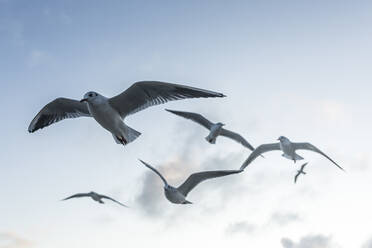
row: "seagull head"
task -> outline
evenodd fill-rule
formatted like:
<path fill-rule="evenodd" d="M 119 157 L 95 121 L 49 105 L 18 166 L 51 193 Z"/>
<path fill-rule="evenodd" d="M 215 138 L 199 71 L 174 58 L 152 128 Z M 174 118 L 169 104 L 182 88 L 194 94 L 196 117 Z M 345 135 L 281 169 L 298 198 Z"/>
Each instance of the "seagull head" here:
<path fill-rule="evenodd" d="M 98 98 L 100 95 L 98 93 L 91 91 L 89 92 L 88 92 L 84 95 L 83 99 L 80 100 L 80 102 L 91 102 Z"/>
<path fill-rule="evenodd" d="M 224 126 L 226 125 L 220 122 L 219 122 L 217 123 L 216 124 L 222 127 L 223 126 Z"/>
<path fill-rule="evenodd" d="M 277 140 L 279 140 L 281 142 L 289 141 L 289 139 L 284 136 L 280 136 Z"/>

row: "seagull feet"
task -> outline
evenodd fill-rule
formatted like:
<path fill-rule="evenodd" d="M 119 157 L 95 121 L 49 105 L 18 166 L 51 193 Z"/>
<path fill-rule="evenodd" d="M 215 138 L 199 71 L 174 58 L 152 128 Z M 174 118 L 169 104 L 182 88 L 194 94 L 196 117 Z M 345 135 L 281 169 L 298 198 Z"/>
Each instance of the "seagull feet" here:
<path fill-rule="evenodd" d="M 122 143 L 120 144 L 127 145 L 128 143 L 124 137 L 118 137 L 117 135 L 117 139 Z"/>

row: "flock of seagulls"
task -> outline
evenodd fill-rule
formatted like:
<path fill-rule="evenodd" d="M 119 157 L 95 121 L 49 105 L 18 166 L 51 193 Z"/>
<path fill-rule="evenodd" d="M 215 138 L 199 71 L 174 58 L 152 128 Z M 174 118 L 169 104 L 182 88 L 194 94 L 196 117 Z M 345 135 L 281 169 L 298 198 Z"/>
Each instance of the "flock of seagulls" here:
<path fill-rule="evenodd" d="M 31 133 L 64 119 L 82 117 L 92 117 L 105 129 L 111 133 L 116 143 L 124 146 L 132 142 L 141 135 L 141 133 L 126 125 L 124 121 L 126 117 L 151 106 L 162 104 L 169 101 L 186 99 L 191 98 L 208 98 L 225 97 L 224 94 L 216 92 L 184 85 L 155 81 L 143 81 L 135 83 L 130 87 L 119 95 L 109 98 L 92 91 L 86 93 L 80 101 L 66 98 L 58 98 L 44 106 L 31 122 L 27 130 Z M 252 152 L 238 170 L 219 170 L 198 172 L 191 175 L 178 187 L 171 186 L 159 171 L 146 162 L 140 160 L 141 163 L 158 175 L 164 184 L 164 192 L 165 196 L 171 203 L 178 204 L 192 204 L 186 198 L 190 191 L 194 189 L 198 184 L 206 180 L 236 174 L 243 172 L 248 165 L 259 156 L 263 157 L 263 153 L 277 150 L 283 152 L 282 156 L 295 162 L 304 158 L 297 154 L 295 150 L 309 150 L 320 154 L 329 160 L 340 169 L 345 170 L 319 149 L 310 143 L 296 143 L 283 136 L 278 137 L 279 143 L 264 144 L 255 148 L 244 138 L 240 134 L 223 128 L 224 124 L 220 122 L 214 123 L 198 113 L 180 111 L 165 109 L 169 112 L 178 116 L 194 121 L 209 130 L 209 134 L 205 138 L 210 144 L 215 144 L 218 136 L 223 136 L 236 141 Z M 108 199 L 122 206 L 127 207 L 127 206 L 112 198 L 92 191 L 88 193 L 77 193 L 62 200 L 68 200 L 74 198 L 88 197 L 102 204 L 104 203 L 101 199 Z M 307 164 L 306 162 L 297 173 L 294 179 L 295 184 L 300 174 L 305 174 L 304 169 Z"/>

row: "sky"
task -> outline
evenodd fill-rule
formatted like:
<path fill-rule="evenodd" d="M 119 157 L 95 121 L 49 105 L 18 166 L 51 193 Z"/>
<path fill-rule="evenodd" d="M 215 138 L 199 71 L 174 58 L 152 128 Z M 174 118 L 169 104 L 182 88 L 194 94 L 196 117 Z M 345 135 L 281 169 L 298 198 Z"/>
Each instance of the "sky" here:
<path fill-rule="evenodd" d="M 368 1 L 294 0 L 288 1 L 48 1 L 0 0 L 0 112 L 1 116 L 0 163 L 0 248 L 99 247 L 174 247 L 207 246 L 220 247 L 348 248 L 372 248 L 372 201 L 369 196 L 372 176 L 370 148 L 372 118 L 370 112 L 372 37 L 372 3 Z M 183 84 L 224 93 L 227 97 L 219 99 L 195 99 L 176 101 L 149 108 L 127 118 L 125 123 L 143 133 L 136 141 L 124 147 L 116 144 L 109 133 L 88 117 L 62 121 L 32 134 L 26 132 L 30 121 L 45 104 L 61 96 L 80 100 L 86 92 L 93 90 L 109 97 L 121 93 L 133 83 L 141 80 L 155 80 Z M 319 154 L 303 151 L 298 153 L 308 162 L 307 173 L 294 184 L 293 178 L 301 164 L 283 158 L 279 152 L 272 152 L 254 161 L 243 173 L 204 182 L 187 196 L 193 205 L 173 205 L 165 199 L 160 179 L 137 160 L 142 159 L 160 170 L 173 186 L 178 186 L 192 173 L 203 170 L 224 169 L 238 169 L 251 152 L 235 142 L 221 137 L 214 146 L 206 142 L 207 130 L 196 124 L 166 112 L 164 108 L 201 113 L 212 121 L 225 123 L 227 128 L 240 133 L 254 146 L 275 142 L 281 134 L 297 142 L 308 141 L 320 148 L 345 169 L 345 174 Z M 99 204 L 88 199 L 59 201 L 73 193 L 93 191 L 115 197 L 131 208 L 123 208 L 110 202 Z"/>

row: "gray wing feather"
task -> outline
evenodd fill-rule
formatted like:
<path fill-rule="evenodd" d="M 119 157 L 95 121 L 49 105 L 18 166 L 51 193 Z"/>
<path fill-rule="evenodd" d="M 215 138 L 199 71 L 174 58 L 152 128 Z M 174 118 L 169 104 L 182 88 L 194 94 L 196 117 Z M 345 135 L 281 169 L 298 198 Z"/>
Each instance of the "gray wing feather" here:
<path fill-rule="evenodd" d="M 300 172 L 299 172 L 295 175 L 294 182 L 295 184 L 297 180 L 297 179 L 300 174 Z"/>
<path fill-rule="evenodd" d="M 340 166 L 328 156 L 316 147 L 313 145 L 309 143 L 293 143 L 294 146 L 296 150 L 309 150 L 318 153 L 322 155 L 332 162 L 334 164 L 340 169 L 344 171 L 344 169 Z"/>
<path fill-rule="evenodd" d="M 58 98 L 44 106 L 31 122 L 27 130 L 31 133 L 57 122 L 67 118 L 75 118 L 83 116 L 91 116 L 88 109 L 86 103 L 82 103 L 76 100 L 65 98 Z"/>
<path fill-rule="evenodd" d="M 183 117 L 187 119 L 189 119 L 201 125 L 210 130 L 210 129 L 213 124 L 207 119 L 201 115 L 196 113 L 190 112 L 178 111 L 166 109 L 166 111 L 170 112 L 176 115 Z"/>
<path fill-rule="evenodd" d="M 221 135 L 232 139 L 236 141 L 252 151 L 254 150 L 254 147 L 250 144 L 239 134 L 226 129 L 222 128 L 220 134 Z"/>
<path fill-rule="evenodd" d="M 86 197 L 90 197 L 92 196 L 88 193 L 77 193 L 79 194 L 75 194 L 66 198 L 65 198 L 61 200 L 66 200 L 74 198 Z"/>
<path fill-rule="evenodd" d="M 220 177 L 238 173 L 243 172 L 240 170 L 221 170 L 217 171 L 208 171 L 191 174 L 184 183 L 178 187 L 178 190 L 185 196 L 196 186 L 201 182 L 208 179 Z"/>
<path fill-rule="evenodd" d="M 223 94 L 215 92 L 183 85 L 154 81 L 143 81 L 134 83 L 134 84 L 122 93 L 109 99 L 111 106 L 116 109 L 123 118 L 128 115 L 133 114 L 146 108 L 152 106 L 165 103 L 169 101 L 191 98 L 223 97 Z"/>
<path fill-rule="evenodd" d="M 129 206 L 127 206 L 124 204 L 123 204 L 120 202 L 110 197 L 104 195 L 100 195 L 101 198 L 110 200 L 122 206 L 127 207 Z"/>
<path fill-rule="evenodd" d="M 257 147 L 250 155 L 242 165 L 239 169 L 243 170 L 254 160 L 259 156 L 264 153 L 271 151 L 277 150 L 281 150 L 280 147 L 279 143 L 274 143 L 270 144 L 264 144 Z"/>
<path fill-rule="evenodd" d="M 160 173 L 161 172 L 158 172 L 155 168 L 143 161 L 139 159 L 139 161 L 145 165 L 147 167 L 153 171 L 161 178 L 165 185 L 169 185 L 168 184 L 166 180 Z"/>

